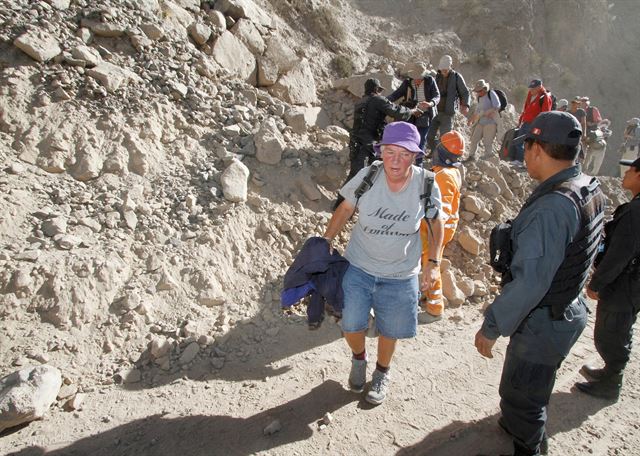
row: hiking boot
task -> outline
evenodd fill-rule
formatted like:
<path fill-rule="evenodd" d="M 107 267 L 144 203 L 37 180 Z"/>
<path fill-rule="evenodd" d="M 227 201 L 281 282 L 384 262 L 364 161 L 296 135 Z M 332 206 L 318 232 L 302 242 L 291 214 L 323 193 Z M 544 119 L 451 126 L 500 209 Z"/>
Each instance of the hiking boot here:
<path fill-rule="evenodd" d="M 607 370 L 606 366 L 603 368 L 598 368 L 587 365 L 583 365 L 580 372 L 589 379 L 594 380 L 601 380 L 609 377 L 615 374 Z"/>
<path fill-rule="evenodd" d="M 389 372 L 384 373 L 376 369 L 373 374 L 370 389 L 366 395 L 365 400 L 369 403 L 375 405 L 381 404 L 384 400 L 387 394 L 389 386 L 390 380 L 390 376 Z"/>
<path fill-rule="evenodd" d="M 579 382 L 575 384 L 578 390 L 591 396 L 604 399 L 617 401 L 619 398 L 621 387 L 621 383 L 622 375 L 611 377 L 599 381 L 587 382 Z"/>
<path fill-rule="evenodd" d="M 427 324 L 434 323 L 434 322 L 442 320 L 443 316 L 442 314 L 438 315 L 434 315 L 428 312 L 424 311 L 425 312 L 420 312 L 418 315 L 418 323 L 421 324 Z"/>
<path fill-rule="evenodd" d="M 548 438 L 546 432 L 545 432 L 541 441 L 539 449 L 539 455 L 548 455 Z M 505 420 L 502 415 L 498 420 L 498 424 L 502 431 L 504 431 L 506 434 L 515 439 L 516 437 L 512 434 L 508 428 Z M 513 453 L 516 454 L 518 453 Z"/>
<path fill-rule="evenodd" d="M 348 382 L 351 392 L 362 393 L 364 390 L 364 386 L 366 382 L 366 375 L 367 363 L 366 359 L 364 360 L 359 360 L 352 357 L 352 364 Z"/>

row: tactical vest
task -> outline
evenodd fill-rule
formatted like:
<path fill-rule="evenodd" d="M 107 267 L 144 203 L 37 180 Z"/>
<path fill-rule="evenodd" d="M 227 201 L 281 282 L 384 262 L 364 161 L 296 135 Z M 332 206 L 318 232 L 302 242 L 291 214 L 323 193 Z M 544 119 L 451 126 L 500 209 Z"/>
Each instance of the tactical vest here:
<path fill-rule="evenodd" d="M 374 100 L 374 95 L 367 95 L 357 102 L 354 107 L 354 114 L 353 127 L 351 131 L 351 141 L 364 144 L 379 140 L 381 138 L 385 123 L 384 122 L 385 117 L 384 113 L 372 112 L 371 105 Z"/>
<path fill-rule="evenodd" d="M 552 319 L 562 319 L 566 309 L 578 295 L 583 288 L 587 280 L 589 271 L 597 251 L 602 234 L 604 214 L 605 199 L 600 189 L 599 182 L 596 178 L 583 174 L 575 178 L 558 184 L 552 191 L 569 198 L 575 205 L 580 215 L 580 228 L 574 239 L 567 248 L 564 259 L 556 273 L 549 289 L 537 307 L 551 307 Z"/>

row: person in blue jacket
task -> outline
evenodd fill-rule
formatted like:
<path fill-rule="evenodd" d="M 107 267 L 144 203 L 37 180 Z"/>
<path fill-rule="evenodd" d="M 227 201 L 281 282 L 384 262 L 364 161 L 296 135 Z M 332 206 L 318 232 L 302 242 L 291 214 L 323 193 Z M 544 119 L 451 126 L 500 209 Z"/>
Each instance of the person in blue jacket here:
<path fill-rule="evenodd" d="M 345 339 L 353 354 L 349 382 L 350 389 L 355 392 L 364 392 L 367 370 L 365 335 L 371 309 L 375 314 L 376 329 L 379 335 L 376 367 L 365 400 L 376 405 L 382 403 L 387 394 L 390 381 L 390 365 L 398 339 L 411 338 L 416 335 L 419 291 L 418 276 L 420 269 L 421 246 L 420 229 L 421 220 L 425 218 L 429 227 L 428 260 L 423 270 L 422 289 L 431 288 L 439 273 L 439 254 L 443 238 L 444 213 L 439 189 L 435 181 L 430 193 L 425 191 L 427 177 L 433 178 L 433 173 L 414 165 L 415 157 L 423 153 L 419 145 L 420 137 L 415 126 L 406 122 L 393 122 L 385 128 L 381 142 L 373 147 L 381 154 L 382 164 L 374 163 L 378 171 L 369 189 L 360 196 L 358 190 L 372 166 L 363 169 L 339 190 L 344 199 L 337 208 L 328 224 L 324 236 L 329 242 L 333 241 L 357 209 L 359 214 L 344 254 L 350 265 L 346 271 L 342 282 L 344 304 L 341 324 Z"/>

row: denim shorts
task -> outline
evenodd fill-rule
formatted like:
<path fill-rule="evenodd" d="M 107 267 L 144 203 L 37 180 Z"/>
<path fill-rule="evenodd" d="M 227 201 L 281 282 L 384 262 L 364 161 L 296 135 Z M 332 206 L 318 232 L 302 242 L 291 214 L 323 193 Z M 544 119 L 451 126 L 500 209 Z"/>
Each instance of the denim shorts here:
<path fill-rule="evenodd" d="M 415 337 L 417 328 L 417 313 L 419 294 L 418 277 L 414 276 L 406 279 L 395 279 L 376 277 L 350 264 L 344 276 L 342 284 L 344 295 L 344 305 L 341 325 L 344 332 L 361 332 L 367 330 L 370 310 L 374 309 L 376 325 L 379 334 L 392 339 L 399 339 Z"/>

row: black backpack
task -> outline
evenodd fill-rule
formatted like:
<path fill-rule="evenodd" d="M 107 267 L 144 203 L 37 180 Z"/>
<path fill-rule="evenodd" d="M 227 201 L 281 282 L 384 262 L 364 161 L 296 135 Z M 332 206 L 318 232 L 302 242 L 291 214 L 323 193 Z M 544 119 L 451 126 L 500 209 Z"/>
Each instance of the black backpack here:
<path fill-rule="evenodd" d="M 505 92 L 499 89 L 492 89 L 498 98 L 500 103 L 499 113 L 503 112 L 506 108 L 508 104 L 508 100 L 506 95 Z"/>
<path fill-rule="evenodd" d="M 489 246 L 490 255 L 489 262 L 490 266 L 498 273 L 502 274 L 502 279 L 501 284 L 504 285 L 512 280 L 510 269 L 513 256 L 513 248 L 511 240 L 512 223 L 511 219 L 499 224 L 494 227 L 490 233 Z"/>
<path fill-rule="evenodd" d="M 554 94 L 549 91 L 546 92 L 546 93 L 542 95 L 539 99 L 540 107 L 542 107 L 544 100 L 545 95 L 549 95 L 551 99 L 551 109 L 549 110 L 553 111 L 557 110 L 557 98 Z"/>

